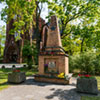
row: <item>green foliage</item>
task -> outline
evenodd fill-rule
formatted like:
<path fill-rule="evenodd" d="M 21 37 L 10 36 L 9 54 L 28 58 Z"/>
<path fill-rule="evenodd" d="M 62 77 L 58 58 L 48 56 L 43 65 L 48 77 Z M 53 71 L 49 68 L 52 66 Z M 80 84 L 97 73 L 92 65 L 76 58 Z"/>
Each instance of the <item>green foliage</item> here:
<path fill-rule="evenodd" d="M 6 34 L 5 26 L 0 26 L 0 56 L 1 60 L 3 58 L 2 55 L 3 57 L 4 48 L 5 44 Z"/>
<path fill-rule="evenodd" d="M 95 61 L 94 59 L 95 70 L 95 74 L 98 75 L 100 74 L 100 55 L 97 55 Z"/>
<path fill-rule="evenodd" d="M 8 79 L 6 78 L 8 78 L 8 74 L 12 72 L 12 69 L 10 68 L 6 68 L 4 69 L 0 69 L 0 91 L 7 88 L 11 86 L 12 85 L 6 84 Z M 18 69 L 22 72 L 25 72 L 26 74 L 26 76 L 32 76 L 32 75 L 37 73 L 37 70 L 33 68 L 29 70 L 28 68 L 16 68 Z"/>
<path fill-rule="evenodd" d="M 17 32 L 19 34 L 16 38 L 16 40 L 19 40 L 20 34 L 24 34 L 24 32 L 25 32 L 30 29 L 31 29 L 32 25 L 31 27 L 31 23 L 33 25 L 34 23 L 33 18 L 36 7 L 35 0 L 31 0 L 30 2 L 26 0 L 2 0 L 2 2 L 6 2 L 6 6 L 7 5 L 2 11 L 1 15 L 1 19 L 7 22 L 8 23 L 10 23 L 13 19 L 13 27 L 10 31 L 10 34 L 15 34 Z"/>
<path fill-rule="evenodd" d="M 74 70 L 75 69 L 80 69 L 81 73 L 94 74 L 95 74 L 95 69 L 96 67 L 94 63 L 96 58 L 96 54 L 91 51 L 87 51 L 89 52 L 85 52 L 79 55 L 71 56 L 70 59 L 70 71 Z"/>
<path fill-rule="evenodd" d="M 26 62 L 27 62 L 29 68 L 31 68 L 33 64 L 37 64 L 38 59 L 37 58 L 38 53 L 37 52 L 36 47 L 33 45 L 31 46 L 29 41 L 26 40 L 22 51 L 23 53 L 23 57 L 25 61 Z"/>
<path fill-rule="evenodd" d="M 31 47 L 33 48 L 33 52 L 34 62 L 35 65 L 38 65 L 38 54 L 39 54 L 37 49 L 36 46 Z"/>
<path fill-rule="evenodd" d="M 83 96 L 82 95 L 81 100 L 100 100 L 100 97 L 96 97 L 92 96 L 94 97 L 87 96 Z"/>
<path fill-rule="evenodd" d="M 30 41 L 25 41 L 25 42 L 22 52 L 23 52 L 23 56 L 26 63 L 27 61 L 27 64 L 30 70 L 32 67 L 33 63 L 32 59 L 32 55 L 33 51 L 32 53 L 32 48 L 29 42 Z"/>
<path fill-rule="evenodd" d="M 48 1 L 48 8 L 50 9 L 49 16 L 46 18 L 50 18 L 51 15 L 56 14 L 59 19 L 59 24 L 61 32 L 62 41 L 64 49 L 68 52 L 69 55 L 73 55 L 78 53 L 90 50 L 96 48 L 97 51 L 100 52 L 100 42 L 99 44 L 100 38 L 99 39 L 100 33 L 100 29 L 99 31 L 100 23 L 100 17 L 99 15 L 100 11 L 99 0 L 67 0 L 51 0 L 53 1 Z"/>
<path fill-rule="evenodd" d="M 29 40 L 28 42 L 26 39 L 25 44 L 23 48 L 23 56 L 26 56 L 24 57 L 32 55 L 32 48 L 29 42 Z"/>

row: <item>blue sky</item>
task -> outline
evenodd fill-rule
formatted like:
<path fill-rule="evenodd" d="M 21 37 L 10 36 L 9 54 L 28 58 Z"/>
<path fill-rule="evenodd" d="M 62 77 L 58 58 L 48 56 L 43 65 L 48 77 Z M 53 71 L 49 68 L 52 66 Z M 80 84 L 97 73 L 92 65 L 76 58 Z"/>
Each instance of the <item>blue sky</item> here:
<path fill-rule="evenodd" d="M 44 4 L 44 7 L 42 12 L 41 17 L 46 20 L 46 22 L 48 21 L 44 18 L 48 15 L 48 11 L 47 7 L 48 9 L 47 4 Z M 6 25 L 6 23 L 5 22 L 1 20 L 1 14 L 0 17 L 0 26 Z M 0 13 L 3 7 L 4 9 L 5 6 L 6 5 L 2 3 L 2 5 L 0 2 Z"/>
<path fill-rule="evenodd" d="M 0 17 L 0 26 L 6 25 L 6 23 L 5 22 L 1 20 L 1 14 Z M 0 3 L 0 13 L 2 9 L 3 8 L 5 7 L 5 5 Z"/>

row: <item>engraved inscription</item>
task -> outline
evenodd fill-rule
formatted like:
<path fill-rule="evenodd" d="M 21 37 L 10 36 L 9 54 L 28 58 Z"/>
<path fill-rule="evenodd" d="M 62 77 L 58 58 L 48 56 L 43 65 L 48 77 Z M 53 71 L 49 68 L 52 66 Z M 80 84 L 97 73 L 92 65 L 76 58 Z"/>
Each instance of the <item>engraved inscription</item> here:
<path fill-rule="evenodd" d="M 48 67 L 51 68 L 55 68 L 56 66 L 55 62 L 49 62 Z"/>

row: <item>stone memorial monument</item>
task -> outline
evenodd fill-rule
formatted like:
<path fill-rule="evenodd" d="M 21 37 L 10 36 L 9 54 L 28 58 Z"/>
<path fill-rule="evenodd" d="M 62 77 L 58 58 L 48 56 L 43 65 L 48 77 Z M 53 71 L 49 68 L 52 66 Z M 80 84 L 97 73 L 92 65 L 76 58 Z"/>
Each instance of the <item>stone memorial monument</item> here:
<path fill-rule="evenodd" d="M 43 29 L 42 38 L 40 43 L 40 47 L 39 62 L 39 71 L 38 75 L 35 75 L 35 80 L 38 81 L 42 81 L 55 83 L 59 83 L 62 81 L 60 80 L 59 82 L 59 78 L 57 81 L 57 78 L 51 79 L 50 78 L 52 74 L 55 77 L 61 73 L 63 73 L 68 76 L 69 74 L 68 59 L 68 55 L 67 55 L 62 47 L 62 45 L 60 35 L 59 27 L 57 18 L 54 14 L 54 16 L 51 16 L 50 24 L 49 25 L 45 25 Z M 66 84 L 67 83 L 68 85 L 69 81 L 68 79 L 66 83 L 65 81 Z M 65 83 L 63 82 L 61 82 L 63 83 Z"/>

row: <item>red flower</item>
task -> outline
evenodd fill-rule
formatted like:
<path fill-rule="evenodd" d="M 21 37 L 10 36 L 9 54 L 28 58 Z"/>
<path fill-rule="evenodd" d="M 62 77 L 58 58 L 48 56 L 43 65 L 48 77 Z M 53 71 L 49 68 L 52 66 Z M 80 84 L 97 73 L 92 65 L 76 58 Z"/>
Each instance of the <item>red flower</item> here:
<path fill-rule="evenodd" d="M 54 52 L 51 52 L 51 54 L 54 54 Z"/>
<path fill-rule="evenodd" d="M 77 75 L 81 77 L 81 76 L 85 76 L 84 75 L 80 74 Z"/>
<path fill-rule="evenodd" d="M 17 72 L 20 72 L 20 70 L 17 70 Z"/>
<path fill-rule="evenodd" d="M 13 72 L 20 72 L 20 70 L 13 70 Z"/>
<path fill-rule="evenodd" d="M 86 75 L 78 74 L 79 77 L 91 77 L 91 75 L 86 74 L 88 75 Z"/>
<path fill-rule="evenodd" d="M 92 77 L 89 75 L 85 75 L 85 77 Z"/>
<path fill-rule="evenodd" d="M 48 52 L 45 53 L 48 54 Z"/>

